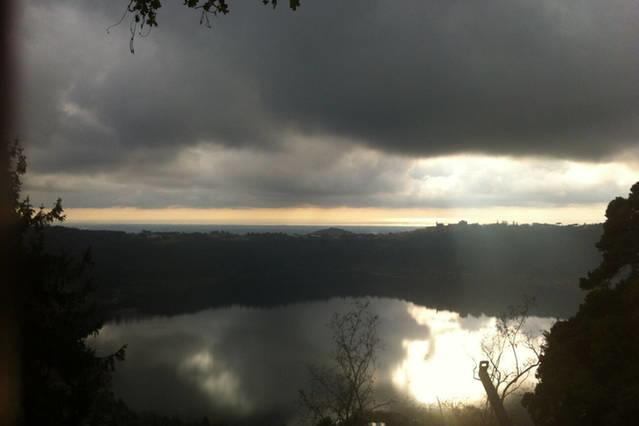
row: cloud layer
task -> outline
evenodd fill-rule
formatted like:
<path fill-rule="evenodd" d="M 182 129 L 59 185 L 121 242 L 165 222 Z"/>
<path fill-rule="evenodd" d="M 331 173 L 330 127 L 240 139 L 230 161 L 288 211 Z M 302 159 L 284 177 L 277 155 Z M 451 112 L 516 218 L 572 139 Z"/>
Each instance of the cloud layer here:
<path fill-rule="evenodd" d="M 567 162 L 629 162 L 637 148 L 639 99 L 639 10 L 631 0 L 554 2 L 549 0 L 425 1 L 413 1 L 394 7 L 380 1 L 308 3 L 294 13 L 284 8 L 275 11 L 244 1 L 233 5 L 231 14 L 214 20 L 212 29 L 198 26 L 198 16 L 176 2 L 163 5 L 159 28 L 136 40 L 136 55 L 129 55 L 127 21 L 107 35 L 104 30 L 119 19 L 124 8 L 106 0 L 90 4 L 73 0 L 27 1 L 23 30 L 25 61 L 24 132 L 35 177 L 32 189 L 40 191 L 45 180 L 75 207 L 126 205 L 153 207 L 168 205 L 207 206 L 372 205 L 388 207 L 437 206 L 450 202 L 451 193 L 424 196 L 413 180 L 434 175 L 419 170 L 424 159 L 452 160 L 469 155 L 512 157 L 540 173 L 549 166 L 551 177 Z M 509 205 L 521 200 L 505 184 L 503 190 L 489 177 L 471 182 L 482 189 L 478 203 Z M 572 202 L 603 202 L 631 180 L 607 175 L 590 194 L 576 194 Z M 572 187 L 563 180 L 522 192 L 551 203 Z M 493 188 L 500 194 L 481 194 L 484 188 Z M 530 158 L 556 161 L 548 166 Z M 465 167 L 469 160 L 446 167 Z"/>

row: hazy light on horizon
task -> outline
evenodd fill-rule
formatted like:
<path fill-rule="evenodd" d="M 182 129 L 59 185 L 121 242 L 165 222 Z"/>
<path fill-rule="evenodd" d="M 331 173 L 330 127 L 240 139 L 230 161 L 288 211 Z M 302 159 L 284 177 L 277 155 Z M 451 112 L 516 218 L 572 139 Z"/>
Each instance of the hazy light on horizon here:
<path fill-rule="evenodd" d="M 626 195 L 631 185 L 639 179 L 639 173 L 629 164 L 613 161 L 599 163 L 537 158 L 520 158 L 479 155 L 461 155 L 416 159 L 402 158 L 356 147 L 346 152 L 305 142 L 291 147 L 292 152 L 277 155 L 231 150 L 212 150 L 205 147 L 183 153 L 168 170 L 147 169 L 148 174 L 135 177 L 130 169 L 111 174 L 84 175 L 70 174 L 30 174 L 26 179 L 25 192 L 38 203 L 49 204 L 61 196 L 70 222 L 133 223 L 289 225 L 370 225 L 423 226 L 464 220 L 474 223 L 492 223 L 499 221 L 526 223 L 597 223 L 603 221 L 606 205 L 613 197 Z M 311 146 L 316 150 L 329 149 L 324 164 L 317 165 L 307 156 Z M 175 173 L 181 177 L 176 181 L 172 177 Z"/>
<path fill-rule="evenodd" d="M 456 223 L 462 220 L 472 223 L 486 224 L 499 222 L 532 223 L 561 223 L 565 224 L 600 223 L 604 220 L 605 204 L 526 208 L 518 207 L 455 208 L 445 209 L 395 209 L 373 208 L 332 208 L 310 207 L 288 208 L 232 209 L 205 209 L 172 207 L 153 209 L 147 209 L 124 207 L 102 208 L 75 208 L 65 209 L 68 225 L 97 224 L 185 224 L 220 225 L 308 225 L 331 226 L 432 226 L 438 223 Z"/>

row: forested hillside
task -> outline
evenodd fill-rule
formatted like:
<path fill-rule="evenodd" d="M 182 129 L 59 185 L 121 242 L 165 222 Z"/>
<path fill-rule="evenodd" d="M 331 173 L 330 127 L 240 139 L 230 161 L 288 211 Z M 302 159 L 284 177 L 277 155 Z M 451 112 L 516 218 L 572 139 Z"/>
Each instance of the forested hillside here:
<path fill-rule="evenodd" d="M 108 304 L 113 315 L 158 314 L 173 314 L 232 304 L 268 306 L 340 296 L 380 296 L 404 299 L 427 306 L 469 313 L 498 314 L 506 305 L 519 302 L 523 296 L 536 297 L 535 313 L 543 315 L 566 316 L 574 312 L 581 296 L 576 282 L 583 273 L 597 264 L 598 256 L 594 244 L 601 235 L 601 225 L 567 226 L 543 225 L 469 225 L 462 223 L 393 234 L 356 234 L 333 229 L 300 236 L 282 234 L 178 233 L 91 231 L 60 227 L 50 228 L 50 248 L 74 253 L 91 246 L 95 266 L 93 273 L 100 297 Z"/>

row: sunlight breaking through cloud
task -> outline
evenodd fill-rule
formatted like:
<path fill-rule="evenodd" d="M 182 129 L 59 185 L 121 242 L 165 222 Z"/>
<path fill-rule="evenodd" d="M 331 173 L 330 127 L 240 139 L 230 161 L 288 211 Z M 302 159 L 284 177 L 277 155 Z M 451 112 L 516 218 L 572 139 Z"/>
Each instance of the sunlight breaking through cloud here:
<path fill-rule="evenodd" d="M 185 150 L 168 163 L 146 165 L 139 160 L 110 174 L 32 173 L 27 182 L 32 197 L 47 204 L 62 196 L 71 223 L 93 222 L 237 224 L 386 225 L 429 226 L 438 222 L 449 223 L 464 220 L 474 223 L 492 223 L 499 221 L 526 223 L 598 223 L 603 221 L 606 202 L 624 193 L 639 176 L 635 169 L 622 162 L 591 163 L 562 160 L 461 155 L 416 160 L 389 155 L 359 147 L 344 152 L 322 140 L 304 140 L 284 146 L 277 152 L 258 152 L 205 145 Z"/>

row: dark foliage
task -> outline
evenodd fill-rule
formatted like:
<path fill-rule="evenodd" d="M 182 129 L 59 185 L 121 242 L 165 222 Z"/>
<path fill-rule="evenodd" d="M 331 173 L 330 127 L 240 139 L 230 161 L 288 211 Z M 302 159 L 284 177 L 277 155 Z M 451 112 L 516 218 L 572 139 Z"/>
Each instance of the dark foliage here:
<path fill-rule="evenodd" d="M 628 198 L 618 197 L 610 202 L 606 211 L 606 221 L 604 225 L 604 233 L 596 246 L 601 252 L 603 258 L 601 264 L 580 281 L 581 288 L 588 290 L 609 286 L 626 267 L 628 275 L 626 279 L 639 277 L 639 182 L 632 186 Z"/>
<path fill-rule="evenodd" d="M 637 218 L 638 192 L 639 186 L 635 184 L 628 199 L 618 198 L 612 201 L 608 207 L 604 234 L 597 246 L 604 256 L 601 265 L 582 280 L 582 287 L 591 289 L 576 315 L 568 320 L 557 322 L 546 336 L 546 342 L 537 375 L 539 382 L 534 391 L 526 395 L 523 402 L 536 424 L 542 426 L 628 425 L 639 417 L 639 332 L 639 282 L 636 271 L 639 230 Z M 628 270 L 629 274 L 619 277 L 624 270 Z"/>
<path fill-rule="evenodd" d="M 124 348 L 104 357 L 98 357 L 93 349 L 86 344 L 86 338 L 97 333 L 102 323 L 95 304 L 91 302 L 91 286 L 86 272 L 91 263 L 88 252 L 79 261 L 45 250 L 44 229 L 53 223 L 65 220 L 60 199 L 51 209 L 34 208 L 29 199 L 20 197 L 21 178 L 26 171 L 26 161 L 20 145 L 16 142 L 9 146 L 9 169 L 11 213 L 11 239 L 14 251 L 16 289 L 18 304 L 17 314 L 21 340 L 20 350 L 21 366 L 22 410 L 21 423 L 27 425 L 103 425 L 103 417 L 97 409 L 105 398 L 112 399 L 109 390 L 110 376 L 116 361 L 124 358 Z"/>
<path fill-rule="evenodd" d="M 349 296 L 357 297 L 370 296 L 398 298 L 433 307 L 451 309 L 462 312 L 499 314 L 505 306 L 517 304 L 525 294 L 538 300 L 533 314 L 568 316 L 575 312 L 581 295 L 574 283 L 582 272 L 596 265 L 597 253 L 593 246 L 601 234 L 601 225 L 576 226 L 528 225 L 454 225 L 429 228 L 412 232 L 379 235 L 330 232 L 298 236 L 281 234 L 177 233 L 144 232 L 137 234 L 107 231 L 90 231 L 56 227 L 47 230 L 49 241 L 57 247 L 78 254 L 90 244 L 96 263 L 94 271 L 98 292 L 103 300 L 109 301 L 112 312 L 147 314 L 175 314 L 235 304 L 265 306 Z"/>

